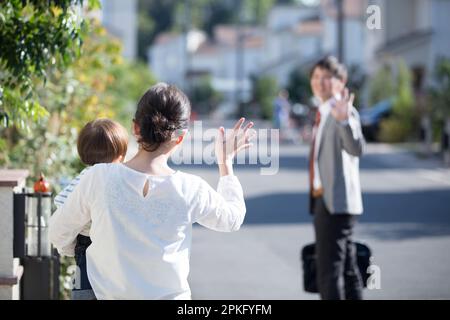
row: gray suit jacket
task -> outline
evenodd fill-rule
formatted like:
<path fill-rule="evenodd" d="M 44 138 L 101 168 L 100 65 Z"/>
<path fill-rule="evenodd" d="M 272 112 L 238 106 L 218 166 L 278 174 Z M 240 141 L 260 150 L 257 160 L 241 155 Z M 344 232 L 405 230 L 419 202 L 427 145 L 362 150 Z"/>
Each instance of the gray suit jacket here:
<path fill-rule="evenodd" d="M 323 198 L 328 211 L 333 214 L 362 214 L 363 209 L 359 173 L 359 157 L 362 155 L 365 143 L 360 124 L 359 115 L 356 109 L 352 107 L 351 115 L 347 124 L 340 123 L 330 114 L 327 118 L 326 122 L 324 126 L 318 152 L 318 162 L 320 177 L 324 191 Z"/>

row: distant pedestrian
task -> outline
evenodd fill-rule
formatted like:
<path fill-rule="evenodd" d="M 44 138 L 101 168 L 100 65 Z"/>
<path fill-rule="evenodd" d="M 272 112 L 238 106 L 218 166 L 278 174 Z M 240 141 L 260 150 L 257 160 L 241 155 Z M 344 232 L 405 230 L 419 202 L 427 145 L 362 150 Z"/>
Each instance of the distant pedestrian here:
<path fill-rule="evenodd" d="M 275 129 L 279 129 L 281 141 L 288 135 L 290 116 L 291 107 L 288 99 L 289 95 L 287 91 L 283 89 L 279 92 L 278 96 L 274 99 L 273 106 L 273 124 Z"/>
<path fill-rule="evenodd" d="M 321 299 L 362 299 L 362 280 L 357 266 L 356 249 L 352 239 L 353 231 L 357 216 L 363 213 L 363 209 L 359 173 L 359 157 L 363 154 L 364 139 L 362 134 L 358 112 L 353 106 L 354 95 L 350 94 L 345 86 L 347 78 L 347 70 L 333 57 L 327 57 L 316 63 L 312 70 L 310 79 L 312 91 L 316 98 L 320 101 L 313 130 L 309 167 L 310 179 L 310 211 L 314 216 L 314 224 L 316 240 L 317 283 Z"/>

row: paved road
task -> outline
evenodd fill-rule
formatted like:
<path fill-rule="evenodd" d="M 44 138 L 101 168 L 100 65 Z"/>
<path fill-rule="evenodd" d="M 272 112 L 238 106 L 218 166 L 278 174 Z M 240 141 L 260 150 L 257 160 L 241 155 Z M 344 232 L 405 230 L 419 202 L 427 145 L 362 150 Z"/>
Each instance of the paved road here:
<path fill-rule="evenodd" d="M 194 299 L 318 299 L 317 294 L 308 294 L 303 291 L 302 271 L 299 256 L 300 248 L 314 240 L 311 218 L 307 212 L 307 146 L 302 145 L 280 146 L 279 153 L 279 171 L 274 175 L 261 175 L 260 165 L 236 166 L 235 172 L 239 177 L 244 189 L 247 207 L 247 215 L 242 229 L 235 233 L 217 233 L 196 225 L 193 234 L 190 281 Z M 442 168 L 440 162 L 435 159 L 421 160 L 409 152 L 385 145 L 369 145 L 366 154 L 361 161 L 361 174 L 365 211 L 356 229 L 356 239 L 367 242 L 373 250 L 375 263 L 380 269 L 381 289 L 365 290 L 365 299 L 450 299 L 450 170 Z M 200 175 L 215 187 L 218 180 L 216 165 L 181 165 L 178 169 Z M 185 144 L 183 148 L 191 148 L 193 154 L 199 154 L 206 145 Z M 130 155 L 136 151 L 131 144 Z"/>
<path fill-rule="evenodd" d="M 258 166 L 239 166 L 236 170 L 245 191 L 248 212 L 243 227 L 237 233 L 217 233 L 199 226 L 194 229 L 190 281 L 194 299 L 318 299 L 318 295 L 304 293 L 299 252 L 304 245 L 313 241 L 314 236 L 310 217 L 307 212 L 307 146 L 286 146 L 280 148 L 280 169 L 276 175 L 262 177 Z M 370 299 L 450 299 L 450 170 L 439 167 L 439 160 L 419 160 L 414 154 L 384 145 L 369 145 L 367 153 L 361 162 L 361 177 L 364 197 L 365 213 L 356 229 L 356 239 L 367 242 L 374 251 L 374 262 L 380 269 L 380 289 L 365 290 L 365 298 Z M 203 177 L 213 185 L 217 184 L 218 176 L 214 165 L 182 168 Z"/>

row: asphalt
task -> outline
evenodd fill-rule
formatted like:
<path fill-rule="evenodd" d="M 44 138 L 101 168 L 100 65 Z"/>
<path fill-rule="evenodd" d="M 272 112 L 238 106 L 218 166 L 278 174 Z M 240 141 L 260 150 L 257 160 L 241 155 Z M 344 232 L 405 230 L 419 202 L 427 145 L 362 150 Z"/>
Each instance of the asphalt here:
<path fill-rule="evenodd" d="M 305 245 L 314 241 L 314 236 L 311 217 L 307 211 L 307 164 L 308 146 L 301 142 L 297 144 L 274 145 L 272 163 L 258 164 L 235 165 L 235 174 L 239 177 L 245 193 L 247 213 L 244 223 L 239 231 L 231 233 L 218 233 L 195 224 L 192 242 L 190 281 L 193 299 L 253 299 L 316 300 L 319 295 L 307 293 L 303 290 L 303 273 L 299 252 Z M 369 144 L 360 164 L 364 211 L 355 230 L 355 240 L 367 243 L 373 251 L 374 288 L 364 290 L 364 299 L 450 299 L 450 196 L 450 169 L 443 166 L 441 160 L 436 156 L 428 158 L 418 157 L 409 147 L 380 144 Z M 185 164 L 173 166 L 180 170 L 201 176 L 213 186 L 217 185 L 219 175 L 215 164 Z M 204 151 L 205 145 L 185 143 L 183 148 L 190 148 L 194 155 Z M 276 166 L 277 159 L 279 168 L 274 175 L 264 175 L 261 169 L 270 165 Z M 208 122 L 203 128 L 215 128 L 223 124 Z M 136 151 L 136 145 L 131 141 L 129 151 L 130 156 Z M 252 152 L 257 155 L 263 145 L 257 144 Z M 257 124 L 257 127 L 264 128 L 264 124 Z M 230 121 L 225 127 L 232 127 Z"/>
<path fill-rule="evenodd" d="M 438 159 L 421 159 L 411 152 L 404 149 L 387 145 L 368 145 L 366 156 L 361 159 L 361 178 L 365 211 L 355 230 L 355 240 L 367 243 L 373 251 L 373 288 L 364 290 L 364 299 L 450 299 L 450 281 L 448 276 L 450 269 L 450 170 L 442 167 Z M 311 217 L 307 211 L 307 147 L 303 145 L 280 147 L 280 168 L 277 174 L 264 177 L 257 166 L 238 166 L 235 172 L 241 182 L 246 196 L 247 216 L 241 229 L 234 233 L 217 233 L 199 226 L 195 227 L 193 234 L 190 281 L 194 299 L 318 299 L 318 295 L 307 293 L 303 290 L 303 272 L 300 260 L 300 251 L 303 246 L 314 241 L 314 236 Z M 215 187 L 219 176 L 213 166 L 200 166 L 189 171 L 203 177 Z"/>

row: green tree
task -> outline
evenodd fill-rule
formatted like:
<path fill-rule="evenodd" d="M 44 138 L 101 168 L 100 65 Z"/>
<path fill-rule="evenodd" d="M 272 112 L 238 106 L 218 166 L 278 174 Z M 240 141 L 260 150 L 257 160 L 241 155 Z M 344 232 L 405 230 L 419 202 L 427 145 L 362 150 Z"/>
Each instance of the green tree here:
<path fill-rule="evenodd" d="M 113 105 L 117 106 L 115 111 L 116 115 L 116 119 L 127 127 L 129 127 L 134 116 L 135 110 L 139 99 L 149 88 L 151 86 L 156 83 L 156 79 L 149 69 L 147 64 L 140 62 L 132 62 L 124 61 L 124 62 L 111 67 L 110 74 L 113 77 L 111 85 L 106 88 L 106 96 L 110 98 L 110 105 Z"/>
<path fill-rule="evenodd" d="M 273 113 L 273 102 L 277 95 L 278 91 L 278 87 L 277 82 L 275 78 L 270 76 L 264 76 L 254 80 L 253 89 L 253 100 L 260 106 L 262 115 L 264 119 L 272 119 Z"/>
<path fill-rule="evenodd" d="M 450 117 L 450 59 L 446 58 L 440 58 L 436 64 L 434 72 L 434 86 L 428 89 L 427 100 L 429 102 L 432 115 L 433 127 L 433 135 L 435 140 L 440 140 L 442 137 L 444 126 Z"/>
<path fill-rule="evenodd" d="M 159 33 L 172 30 L 175 20 L 175 8 L 176 0 L 164 0 L 160 1 L 154 0 L 139 0 L 138 3 L 138 57 L 143 61 L 147 61 L 147 52 L 148 48 L 153 42 Z"/>
<path fill-rule="evenodd" d="M 76 11 L 83 4 L 83 0 L 50 0 L 46 1 L 34 0 L 11 0 L 0 2 L 0 112 L 3 126 L 15 124 L 22 128 L 28 128 L 29 120 L 36 121 L 48 115 L 48 111 L 36 96 L 36 88 L 45 82 L 51 72 L 67 67 L 80 53 L 83 37 L 87 26 L 85 22 Z M 99 0 L 88 0 L 88 10 L 99 6 Z"/>
<path fill-rule="evenodd" d="M 247 12 L 247 17 L 249 17 L 251 23 L 256 24 L 261 24 L 265 23 L 268 13 L 275 3 L 275 0 L 245 0 L 243 8 L 244 12 Z"/>
<path fill-rule="evenodd" d="M 395 83 L 393 74 L 390 66 L 385 65 L 379 69 L 375 75 L 371 80 L 369 84 L 369 104 L 373 105 L 383 100 L 391 98 L 395 95 Z"/>
<path fill-rule="evenodd" d="M 412 76 L 410 71 L 404 61 L 401 61 L 399 65 L 399 69 L 397 89 L 397 95 L 393 107 L 394 114 L 408 121 L 412 120 L 414 115 L 414 97 L 412 85 Z"/>
<path fill-rule="evenodd" d="M 290 100 L 304 104 L 308 104 L 309 99 L 311 98 L 312 94 L 309 77 L 302 69 L 298 68 L 290 73 L 287 88 L 289 95 Z"/>
<path fill-rule="evenodd" d="M 450 116 L 450 59 L 446 58 L 440 58 L 436 64 L 434 75 L 434 87 L 430 89 L 431 103 L 433 108 L 433 112 L 435 116 L 438 120 L 443 121 Z"/>
<path fill-rule="evenodd" d="M 189 91 L 189 97 L 192 103 L 193 107 L 193 111 L 197 112 L 201 114 L 207 114 L 214 110 L 217 105 L 219 104 L 222 99 L 222 95 L 213 88 L 210 77 L 205 76 L 193 83 Z"/>
<path fill-rule="evenodd" d="M 38 122 L 31 122 L 28 130 L 21 130 L 15 125 L 0 129 L 0 165 L 12 168 L 25 168 L 31 171 L 30 180 L 34 181 L 40 172 L 44 172 L 50 182 L 54 193 L 61 191 L 60 182 L 62 178 L 70 178 L 77 174 L 83 167 L 77 155 L 76 142 L 78 131 L 86 122 L 99 117 L 108 117 L 119 121 L 126 127 L 130 127 L 131 121 L 137 100 L 155 81 L 147 66 L 124 61 L 121 56 L 121 45 L 117 39 L 112 38 L 98 22 L 92 20 L 85 36 L 83 46 L 83 55 L 76 57 L 72 64 L 63 70 L 56 70 L 47 76 L 46 87 L 40 86 L 36 88 L 36 99 L 46 106 L 49 115 Z M 70 278 L 67 273 L 67 267 L 74 264 L 73 258 L 61 258 L 61 297 L 65 299 L 69 298 L 69 287 L 65 286 Z"/>
<path fill-rule="evenodd" d="M 108 117 L 120 122 L 129 129 L 137 100 L 155 81 L 147 66 L 137 63 L 130 63 L 122 59 L 120 42 L 108 34 L 98 21 L 89 19 L 85 21 L 82 47 L 68 48 L 78 50 L 84 54 L 75 54 L 62 67 L 57 64 L 61 57 L 55 56 L 55 66 L 47 67 L 44 78 L 31 73 L 33 91 L 32 102 L 25 101 L 24 104 L 35 103 L 45 106 L 45 116 L 36 121 L 31 121 L 25 126 L 10 122 L 8 127 L 0 127 L 0 167 L 30 169 L 30 182 L 34 181 L 40 172 L 45 173 L 55 193 L 61 190 L 60 182 L 62 178 L 71 178 L 81 170 L 82 166 L 77 154 L 76 143 L 78 131 L 86 122 L 99 117 Z M 73 259 L 61 259 L 62 267 L 60 279 L 62 298 L 68 298 L 68 288 L 63 285 L 68 276 L 66 270 L 69 265 L 73 264 Z M 19 88 L 4 87 L 3 103 L 11 101 L 11 93 L 18 100 L 23 99 Z M 18 19 L 23 19 L 20 11 Z M 29 130 L 23 130 L 24 126 Z M 54 1 L 60 3 L 65 1 Z"/>
<path fill-rule="evenodd" d="M 412 84 L 412 76 L 410 71 L 404 61 L 400 61 L 398 68 L 397 85 L 395 90 L 396 94 L 393 104 L 393 111 L 391 117 L 381 121 L 380 140 L 387 142 L 403 142 L 410 138 L 418 125 L 418 119 L 417 114 L 415 111 L 415 106 L 413 89 Z"/>
<path fill-rule="evenodd" d="M 351 92 L 355 94 L 354 106 L 357 108 L 361 108 L 361 95 L 362 89 L 365 84 L 366 80 L 366 75 L 358 65 L 353 65 L 348 68 L 348 77 L 347 86 Z"/>
<path fill-rule="evenodd" d="M 55 71 L 48 77 L 46 86 L 37 88 L 36 95 L 40 102 L 48 107 L 49 116 L 39 122 L 31 123 L 28 131 L 19 130 L 16 126 L 11 126 L 0 131 L 0 136 L 3 140 L 0 150 L 0 166 L 27 168 L 31 171 L 33 178 L 43 170 L 56 187 L 60 178 L 66 176 L 72 176 L 82 168 L 76 152 L 76 140 L 78 131 L 86 122 L 101 117 L 116 119 L 124 125 L 129 128 L 136 101 L 155 80 L 148 70 L 147 66 L 132 64 L 122 60 L 121 53 L 121 46 L 118 40 L 108 35 L 105 30 L 98 22 L 92 21 L 90 31 L 86 35 L 83 47 L 84 54 L 73 61 L 72 65 L 61 71 Z"/>

